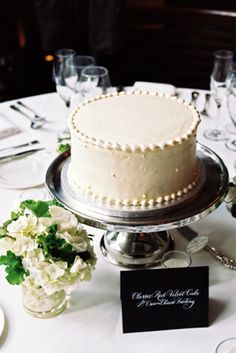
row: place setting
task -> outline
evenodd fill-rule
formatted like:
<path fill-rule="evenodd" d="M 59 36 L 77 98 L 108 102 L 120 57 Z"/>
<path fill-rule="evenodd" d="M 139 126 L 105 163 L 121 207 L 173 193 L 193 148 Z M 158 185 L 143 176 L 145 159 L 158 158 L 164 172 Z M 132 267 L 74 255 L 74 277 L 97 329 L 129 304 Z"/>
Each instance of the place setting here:
<path fill-rule="evenodd" d="M 41 144 L 39 140 L 30 140 L 27 142 L 12 145 L 7 147 L 0 148 L 0 186 L 12 189 L 22 189 L 36 187 L 44 184 L 46 171 L 52 159 L 51 153 L 45 149 L 45 147 Z"/>

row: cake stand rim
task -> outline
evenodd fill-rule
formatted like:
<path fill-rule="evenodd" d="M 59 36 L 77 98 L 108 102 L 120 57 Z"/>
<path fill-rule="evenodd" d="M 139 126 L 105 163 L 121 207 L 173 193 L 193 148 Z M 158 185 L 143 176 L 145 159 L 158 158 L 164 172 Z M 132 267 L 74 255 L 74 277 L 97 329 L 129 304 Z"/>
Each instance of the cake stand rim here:
<path fill-rule="evenodd" d="M 140 217 L 124 217 L 105 214 L 87 208 L 87 204 L 76 202 L 70 199 L 63 189 L 61 181 L 61 174 L 63 170 L 63 165 L 70 156 L 70 151 L 65 152 L 56 157 L 49 167 L 46 174 L 46 185 L 50 194 L 58 201 L 64 205 L 68 209 L 79 216 L 82 223 L 93 227 L 111 231 L 145 232 L 149 232 L 167 230 L 177 228 L 194 222 L 203 218 L 218 208 L 223 201 L 227 193 L 229 178 L 228 171 L 222 159 L 212 150 L 203 144 L 197 143 L 197 155 L 202 154 L 201 161 L 204 165 L 206 169 L 206 181 L 199 193 L 203 192 L 209 182 L 211 177 L 208 169 L 215 168 L 219 168 L 219 175 L 216 174 L 217 184 L 212 190 L 207 189 L 207 195 L 201 197 L 201 202 L 199 203 L 200 197 L 196 196 L 191 203 L 186 204 L 187 207 L 179 206 L 171 212 L 161 214 L 160 210 L 152 210 L 152 216 L 150 216 L 150 210 L 144 208 L 140 213 Z M 188 213 L 186 209 L 188 207 Z"/>

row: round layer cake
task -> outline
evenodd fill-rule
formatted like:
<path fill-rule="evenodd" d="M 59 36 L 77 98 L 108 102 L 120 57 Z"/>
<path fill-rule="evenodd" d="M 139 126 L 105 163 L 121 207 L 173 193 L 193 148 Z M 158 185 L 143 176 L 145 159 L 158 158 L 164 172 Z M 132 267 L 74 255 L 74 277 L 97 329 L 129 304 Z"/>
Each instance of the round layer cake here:
<path fill-rule="evenodd" d="M 84 102 L 71 114 L 69 123 L 71 135 L 71 161 L 69 166 L 68 175 L 69 182 L 85 196 L 99 201 L 105 204 L 117 205 L 150 206 L 176 199 L 186 194 L 197 184 L 199 177 L 199 168 L 196 156 L 196 133 L 200 118 L 199 114 L 193 106 L 178 98 L 159 94 L 155 92 L 134 91 L 127 93 L 123 92 L 100 96 Z"/>

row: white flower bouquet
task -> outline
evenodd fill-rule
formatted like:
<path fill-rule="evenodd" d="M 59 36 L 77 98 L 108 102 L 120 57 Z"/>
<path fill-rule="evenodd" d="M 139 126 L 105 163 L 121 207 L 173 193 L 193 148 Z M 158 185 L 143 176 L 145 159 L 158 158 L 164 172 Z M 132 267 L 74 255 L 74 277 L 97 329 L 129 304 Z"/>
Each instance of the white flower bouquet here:
<path fill-rule="evenodd" d="M 91 238 L 84 229 L 80 227 L 77 217 L 73 213 L 63 208 L 56 200 L 44 201 L 25 200 L 21 203 L 18 210 L 11 213 L 11 218 L 2 225 L 0 229 L 0 264 L 6 266 L 7 279 L 10 284 L 23 284 L 24 288 L 28 288 L 33 292 L 43 292 L 47 295 L 52 295 L 63 290 L 66 294 L 70 294 L 72 290 L 76 289 L 78 285 L 81 281 L 87 281 L 91 279 L 91 275 L 96 263 L 96 257 L 91 242 Z"/>

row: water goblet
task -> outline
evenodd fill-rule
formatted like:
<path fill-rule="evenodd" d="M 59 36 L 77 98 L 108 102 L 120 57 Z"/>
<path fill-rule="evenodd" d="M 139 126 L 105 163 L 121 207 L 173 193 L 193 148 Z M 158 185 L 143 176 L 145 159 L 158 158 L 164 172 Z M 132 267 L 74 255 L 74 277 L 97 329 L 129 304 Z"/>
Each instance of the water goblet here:
<path fill-rule="evenodd" d="M 75 89 L 77 81 L 77 76 L 76 69 L 71 67 L 70 68 L 66 65 L 67 61 L 74 57 L 76 53 L 74 49 L 59 49 L 55 54 L 53 69 L 53 74 L 54 80 L 56 84 L 56 89 L 60 97 L 62 98 L 69 113 L 70 105 L 72 96 L 75 94 Z M 58 133 L 59 138 L 64 139 L 70 138 L 70 133 L 68 127 L 62 131 Z"/>
<path fill-rule="evenodd" d="M 78 85 L 81 73 L 84 68 L 90 66 L 94 66 L 96 63 L 96 61 L 94 57 L 86 55 L 75 55 L 67 60 L 66 65 L 68 69 L 72 71 L 73 74 L 75 70 L 76 71 L 77 77 L 76 87 L 75 88 L 77 93 L 79 90 L 79 89 Z"/>
<path fill-rule="evenodd" d="M 221 107 L 224 99 L 226 99 L 229 93 L 232 79 L 232 73 L 233 55 L 234 55 L 232 51 L 224 50 L 218 50 L 213 53 L 214 57 L 214 61 L 212 73 L 210 79 L 210 86 L 211 94 L 216 103 L 217 107 L 217 111 L 216 124 L 215 128 L 206 130 L 204 133 L 204 136 L 209 139 L 216 141 L 224 140 L 228 138 L 227 137 L 226 132 L 219 128 L 219 123 L 221 111 Z"/>
<path fill-rule="evenodd" d="M 227 98 L 227 107 L 230 119 L 231 119 L 232 123 L 230 127 L 231 128 L 228 128 L 229 133 L 233 135 L 236 135 L 236 71 L 234 71 L 233 78 L 232 80 L 229 94 Z M 225 143 L 225 146 L 229 149 L 233 151 L 236 151 L 236 137 L 228 139 Z"/>
<path fill-rule="evenodd" d="M 67 61 L 74 57 L 76 53 L 73 49 L 61 49 L 56 52 L 54 61 L 53 70 L 53 74 L 54 80 L 56 84 L 56 89 L 59 95 L 64 101 L 67 108 L 71 107 L 70 106 L 70 100 L 72 96 L 75 92 L 75 88 L 77 80 L 77 76 L 76 69 L 71 67 L 70 68 L 66 65 Z"/>
<path fill-rule="evenodd" d="M 79 91 L 79 81 L 81 74 L 82 70 L 86 67 L 90 66 L 94 66 L 96 63 L 96 61 L 94 57 L 86 55 L 75 55 L 67 60 L 66 64 L 67 68 L 73 72 L 76 71 L 77 76 L 77 80 L 75 86 L 75 90 L 74 95 L 72 95 L 70 102 L 71 106 L 70 106 L 72 110 L 81 102 L 82 98 L 81 94 Z"/>
<path fill-rule="evenodd" d="M 89 66 L 91 67 L 87 67 L 82 70 L 79 82 L 79 91 L 81 94 L 83 98 L 89 98 L 94 97 L 98 95 L 106 94 L 111 86 L 111 84 L 108 70 L 104 67 L 100 66 Z"/>

